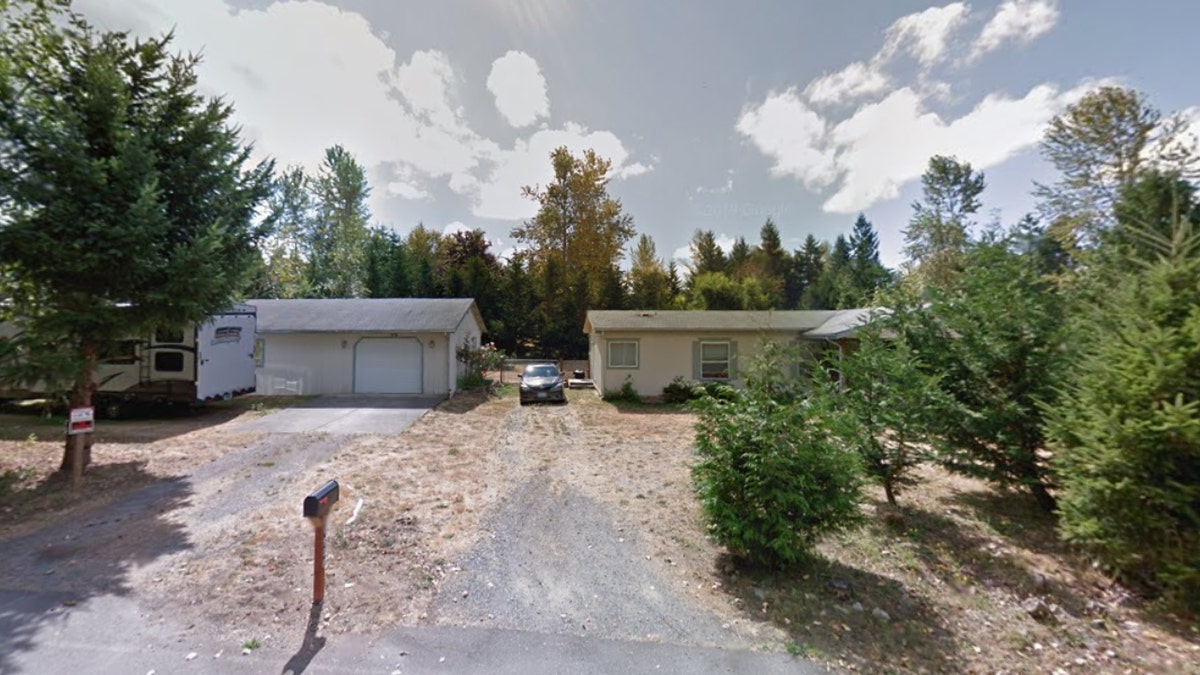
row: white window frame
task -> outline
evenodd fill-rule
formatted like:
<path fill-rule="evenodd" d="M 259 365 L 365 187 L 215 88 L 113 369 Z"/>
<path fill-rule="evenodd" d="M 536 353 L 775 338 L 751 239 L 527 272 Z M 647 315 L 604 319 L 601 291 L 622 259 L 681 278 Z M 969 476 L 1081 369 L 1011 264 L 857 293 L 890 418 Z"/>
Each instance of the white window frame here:
<path fill-rule="evenodd" d="M 710 340 L 700 342 L 700 371 L 701 379 L 705 380 L 726 381 L 731 380 L 732 366 L 732 341 L 726 341 Z M 711 359 L 707 361 L 704 357 L 704 349 L 706 345 L 723 345 L 726 351 L 725 358 L 721 360 Z M 722 377 L 705 375 L 705 364 L 714 364 L 716 363 L 724 363 L 724 371 L 725 375 Z"/>
<path fill-rule="evenodd" d="M 640 342 L 635 339 L 616 339 L 608 341 L 607 346 L 608 351 L 607 358 L 608 367 L 615 369 L 638 369 L 640 366 Z M 614 344 L 632 344 L 634 348 L 634 357 L 632 365 L 624 364 L 615 364 L 612 355 L 612 348 Z"/>

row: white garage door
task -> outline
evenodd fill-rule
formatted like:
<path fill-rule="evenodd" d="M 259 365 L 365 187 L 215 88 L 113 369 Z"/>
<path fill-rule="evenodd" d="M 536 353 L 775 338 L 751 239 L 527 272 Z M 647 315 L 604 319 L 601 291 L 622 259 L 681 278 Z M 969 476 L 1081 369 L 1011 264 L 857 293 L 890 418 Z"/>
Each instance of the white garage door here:
<path fill-rule="evenodd" d="M 356 393 L 400 393 L 417 394 L 422 393 L 422 343 L 414 338 L 363 338 L 355 345 L 355 364 L 354 389 Z"/>

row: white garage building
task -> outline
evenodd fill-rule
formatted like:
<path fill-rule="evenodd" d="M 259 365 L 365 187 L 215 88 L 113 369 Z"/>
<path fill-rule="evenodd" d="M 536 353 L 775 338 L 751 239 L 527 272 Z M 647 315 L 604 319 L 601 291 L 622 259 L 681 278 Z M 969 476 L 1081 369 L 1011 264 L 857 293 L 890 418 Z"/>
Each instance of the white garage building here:
<path fill-rule="evenodd" d="M 485 325 L 473 299 L 387 299 L 257 299 L 245 301 L 257 307 L 256 380 L 258 394 L 347 394 L 354 393 L 453 396 L 462 367 L 455 355 L 457 347 L 469 342 L 478 345 Z"/>

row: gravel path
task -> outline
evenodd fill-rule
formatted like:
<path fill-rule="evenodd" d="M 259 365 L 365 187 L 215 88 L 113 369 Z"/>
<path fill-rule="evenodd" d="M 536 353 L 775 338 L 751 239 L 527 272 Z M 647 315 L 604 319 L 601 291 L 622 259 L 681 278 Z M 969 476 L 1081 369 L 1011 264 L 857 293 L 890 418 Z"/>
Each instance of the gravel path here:
<path fill-rule="evenodd" d="M 713 613 L 674 589 L 675 581 L 663 577 L 635 527 L 626 527 L 610 507 L 585 494 L 569 451 L 546 446 L 572 444 L 571 432 L 581 427 L 571 406 L 543 407 L 515 408 L 500 431 L 499 453 L 533 477 L 518 486 L 485 524 L 485 536 L 445 580 L 431 611 L 431 620 L 444 625 L 477 626 L 613 639 L 750 649 L 753 645 Z"/>

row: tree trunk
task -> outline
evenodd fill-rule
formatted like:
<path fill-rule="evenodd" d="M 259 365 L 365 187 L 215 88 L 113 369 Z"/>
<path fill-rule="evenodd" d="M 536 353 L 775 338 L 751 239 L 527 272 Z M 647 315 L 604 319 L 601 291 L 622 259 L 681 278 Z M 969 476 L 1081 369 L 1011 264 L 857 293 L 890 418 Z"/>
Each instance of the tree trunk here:
<path fill-rule="evenodd" d="M 1039 480 L 1031 483 L 1030 488 L 1034 496 L 1042 510 L 1048 513 L 1053 513 L 1057 511 L 1057 503 L 1055 497 L 1050 494 L 1045 484 Z"/>
<path fill-rule="evenodd" d="M 73 488 L 77 488 L 84 471 L 91 462 L 92 433 L 75 435 L 67 434 L 64 446 L 64 452 L 59 472 L 70 479 Z M 85 361 L 70 395 L 70 409 L 92 407 L 94 385 L 92 378 L 97 357 L 97 348 L 93 345 L 85 345 L 83 349 Z"/>
<path fill-rule="evenodd" d="M 888 504 L 893 506 L 897 506 L 896 498 L 893 485 L 891 481 L 884 481 L 883 485 Z"/>

